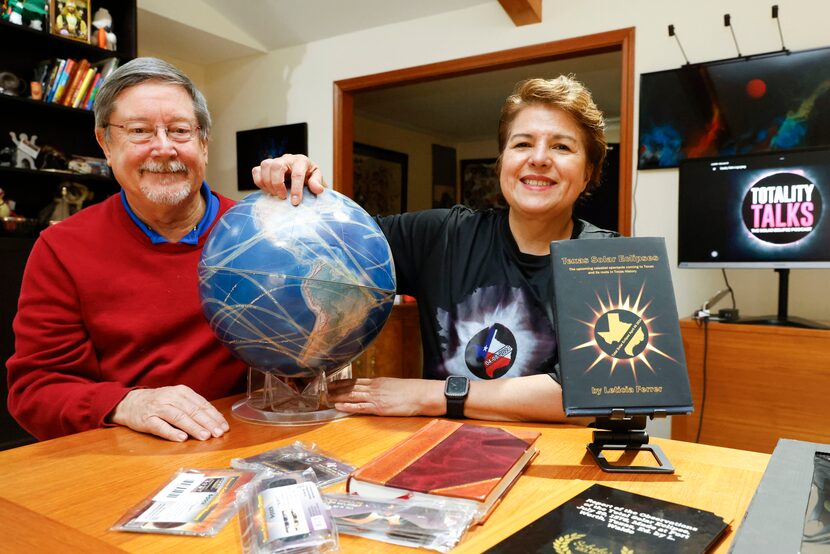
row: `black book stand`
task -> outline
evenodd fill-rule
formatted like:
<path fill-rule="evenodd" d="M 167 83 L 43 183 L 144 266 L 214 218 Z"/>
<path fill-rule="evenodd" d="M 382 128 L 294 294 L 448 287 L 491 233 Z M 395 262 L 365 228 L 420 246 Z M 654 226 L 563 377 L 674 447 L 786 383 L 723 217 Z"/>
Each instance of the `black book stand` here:
<path fill-rule="evenodd" d="M 627 417 L 614 411 L 611 416 L 596 417 L 595 426 L 597 430 L 593 432 L 593 442 L 587 445 L 587 449 L 591 454 L 598 465 L 604 472 L 621 473 L 674 473 L 674 468 L 658 445 L 649 444 L 649 436 L 645 430 L 646 424 L 646 415 Z M 603 454 L 604 450 L 620 450 L 629 452 L 650 451 L 658 463 L 658 466 L 616 465 L 610 464 Z"/>

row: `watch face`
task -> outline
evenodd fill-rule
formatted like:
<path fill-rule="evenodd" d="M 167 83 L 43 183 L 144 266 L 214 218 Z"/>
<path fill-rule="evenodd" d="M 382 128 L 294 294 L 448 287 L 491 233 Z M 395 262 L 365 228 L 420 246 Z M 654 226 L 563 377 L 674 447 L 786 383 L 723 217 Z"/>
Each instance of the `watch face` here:
<path fill-rule="evenodd" d="M 458 376 L 451 376 L 446 379 L 445 394 L 449 396 L 465 396 L 468 392 L 469 382 L 467 378 Z"/>

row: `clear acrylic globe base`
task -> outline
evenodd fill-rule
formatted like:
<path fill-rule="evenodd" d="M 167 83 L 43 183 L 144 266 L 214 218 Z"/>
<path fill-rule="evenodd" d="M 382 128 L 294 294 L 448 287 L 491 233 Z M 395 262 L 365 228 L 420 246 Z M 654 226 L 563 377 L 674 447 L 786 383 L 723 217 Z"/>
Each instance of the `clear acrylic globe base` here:
<path fill-rule="evenodd" d="M 346 417 L 350 414 L 328 407 L 327 398 L 328 383 L 335 380 L 351 378 L 351 363 L 342 368 L 329 374 L 321 374 L 312 378 L 299 378 L 281 377 L 274 373 L 249 368 L 247 397 L 233 404 L 232 412 L 236 418 L 251 423 L 284 426 L 314 425 Z"/>

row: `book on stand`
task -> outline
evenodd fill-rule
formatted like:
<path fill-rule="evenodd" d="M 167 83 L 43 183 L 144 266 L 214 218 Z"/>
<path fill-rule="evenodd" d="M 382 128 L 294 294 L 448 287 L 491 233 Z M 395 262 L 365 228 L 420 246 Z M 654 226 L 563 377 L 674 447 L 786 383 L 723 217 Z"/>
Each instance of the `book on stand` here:
<path fill-rule="evenodd" d="M 547 513 L 488 550 L 486 554 L 541 553 L 560 554 L 582 552 L 608 553 L 699 554 L 711 549 L 728 526 L 727 522 L 714 513 L 596 484 Z"/>
<path fill-rule="evenodd" d="M 436 419 L 385 453 L 353 472 L 347 482 L 347 491 L 371 498 L 393 498 L 408 495 L 426 499 L 435 496 L 454 498 L 474 502 L 478 507 L 476 522 L 483 522 L 497 503 L 537 453 L 534 443 L 541 433 L 534 431 L 505 429 Z"/>
<path fill-rule="evenodd" d="M 554 300 L 553 305 L 563 392 L 563 406 L 567 416 L 645 416 L 688 413 L 692 411 L 692 401 L 666 247 L 663 238 L 633 238 L 565 240 L 551 243 Z"/>

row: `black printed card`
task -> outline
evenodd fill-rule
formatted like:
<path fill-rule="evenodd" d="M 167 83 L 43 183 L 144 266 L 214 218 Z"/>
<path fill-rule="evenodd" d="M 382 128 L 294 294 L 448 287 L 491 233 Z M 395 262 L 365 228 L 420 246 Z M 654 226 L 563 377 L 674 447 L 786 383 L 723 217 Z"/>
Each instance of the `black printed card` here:
<path fill-rule="evenodd" d="M 710 549 L 727 527 L 727 522 L 713 513 L 596 484 L 517 532 L 487 551 L 491 554 L 534 553 L 605 552 L 636 554 L 640 553 L 699 554 Z"/>

